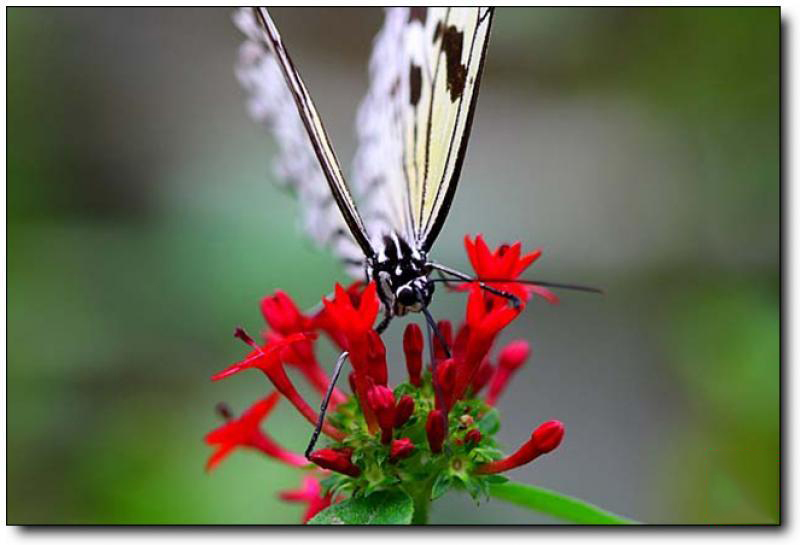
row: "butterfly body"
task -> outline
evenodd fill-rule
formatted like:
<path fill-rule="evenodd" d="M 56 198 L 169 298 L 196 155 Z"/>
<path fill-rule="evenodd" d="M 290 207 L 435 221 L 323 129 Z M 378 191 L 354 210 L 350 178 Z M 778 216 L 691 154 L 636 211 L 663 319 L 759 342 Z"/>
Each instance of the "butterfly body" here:
<path fill-rule="evenodd" d="M 433 269 L 429 263 L 425 252 L 410 244 L 402 235 L 395 232 L 383 237 L 381 250 L 373 257 L 367 260 L 366 269 L 367 278 L 376 282 L 379 296 L 388 316 L 402 316 L 410 312 L 419 312 L 430 303 L 434 290 L 434 284 L 429 281 L 429 276 Z"/>

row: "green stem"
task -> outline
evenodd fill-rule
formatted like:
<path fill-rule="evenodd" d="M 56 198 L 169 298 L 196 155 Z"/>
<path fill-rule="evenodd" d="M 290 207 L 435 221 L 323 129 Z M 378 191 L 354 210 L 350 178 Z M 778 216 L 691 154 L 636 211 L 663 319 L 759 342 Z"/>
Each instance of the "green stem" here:
<path fill-rule="evenodd" d="M 432 480 L 428 480 L 417 493 L 411 495 L 414 503 L 414 510 L 411 525 L 428 525 L 429 511 L 431 502 Z"/>

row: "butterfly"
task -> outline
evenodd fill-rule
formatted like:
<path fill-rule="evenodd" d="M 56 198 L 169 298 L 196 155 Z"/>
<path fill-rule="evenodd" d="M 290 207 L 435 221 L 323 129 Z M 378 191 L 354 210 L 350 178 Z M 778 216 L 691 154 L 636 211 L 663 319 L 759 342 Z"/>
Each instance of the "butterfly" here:
<path fill-rule="evenodd" d="M 394 317 L 413 312 L 423 313 L 434 336 L 440 332 L 428 309 L 436 281 L 477 281 L 468 275 L 430 260 L 429 254 L 443 226 L 453 200 L 464 161 L 479 90 L 494 13 L 493 7 L 451 8 L 387 8 L 384 25 L 376 37 L 369 64 L 370 85 L 356 116 L 358 147 L 351 172 L 352 191 L 345 178 L 318 111 L 266 8 L 242 8 L 234 14 L 234 21 L 247 38 L 240 50 L 237 77 L 249 94 L 250 115 L 270 127 L 280 147 L 276 170 L 282 183 L 295 192 L 302 203 L 304 229 L 314 240 L 333 249 L 354 276 L 375 282 L 385 314 L 376 331 L 382 333 Z M 519 305 L 518 297 L 481 282 L 480 287 Z M 574 286 L 528 281 L 535 284 L 562 287 Z M 340 356 L 331 385 L 335 380 L 343 360 Z M 435 270 L 443 277 L 430 278 Z"/>

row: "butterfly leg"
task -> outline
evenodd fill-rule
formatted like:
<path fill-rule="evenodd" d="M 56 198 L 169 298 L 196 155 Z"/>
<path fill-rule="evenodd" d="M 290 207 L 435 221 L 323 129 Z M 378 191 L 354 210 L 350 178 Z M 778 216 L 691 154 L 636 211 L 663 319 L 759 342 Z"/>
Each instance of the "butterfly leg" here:
<path fill-rule="evenodd" d="M 386 329 L 391 322 L 393 315 L 389 308 L 387 307 L 383 318 L 379 324 L 375 328 L 375 332 L 381 335 Z"/>
<path fill-rule="evenodd" d="M 423 307 L 422 311 L 427 321 L 428 329 L 429 348 L 431 361 L 432 381 L 437 400 L 444 399 L 438 379 L 437 370 L 438 365 L 435 355 L 434 338 L 436 338 L 444 349 L 448 358 L 451 357 L 450 349 L 447 345 L 433 317 L 427 307 Z"/>
<path fill-rule="evenodd" d="M 333 374 L 322 402 L 318 419 L 310 441 L 305 451 L 306 458 L 308 458 L 314 447 L 317 441 L 323 425 L 327 410 L 328 405 L 334 388 L 342 369 L 344 362 L 349 354 L 346 350 L 339 355 L 336 363 Z"/>
<path fill-rule="evenodd" d="M 515 310 L 521 308 L 521 301 L 519 297 L 511 293 L 494 288 L 473 278 L 466 274 L 451 268 L 435 263 L 428 263 L 432 268 L 442 273 L 446 273 L 466 282 L 477 282 L 481 288 L 495 295 L 505 298 L 510 301 Z M 451 279 L 445 279 L 444 282 L 455 281 Z"/>

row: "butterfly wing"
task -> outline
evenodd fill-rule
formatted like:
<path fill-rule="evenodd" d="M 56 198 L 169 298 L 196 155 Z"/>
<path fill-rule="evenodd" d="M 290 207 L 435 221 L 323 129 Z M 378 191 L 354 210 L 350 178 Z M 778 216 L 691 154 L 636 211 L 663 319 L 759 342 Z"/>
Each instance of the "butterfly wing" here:
<path fill-rule="evenodd" d="M 491 8 L 419 8 L 388 8 L 384 26 L 377 37 L 370 63 L 370 89 L 359 110 L 357 121 L 359 148 L 354 162 L 353 183 L 361 198 L 360 204 L 370 231 L 376 239 L 381 232 L 398 231 L 418 247 L 428 251 L 439 234 L 453 198 L 462 167 L 475 107 L 493 13 Z"/>
<path fill-rule="evenodd" d="M 374 252 L 362 220 L 344 178 L 339 164 L 316 108 L 269 15 L 265 8 L 243 8 L 234 13 L 234 22 L 249 39 L 241 46 L 236 76 L 250 95 L 248 107 L 252 116 L 266 124 L 274 133 L 280 149 L 277 167 L 278 174 L 285 184 L 296 192 L 301 200 L 306 230 L 319 243 L 332 245 L 335 252 L 354 268 L 351 272 L 364 272 L 359 265 Z"/>

